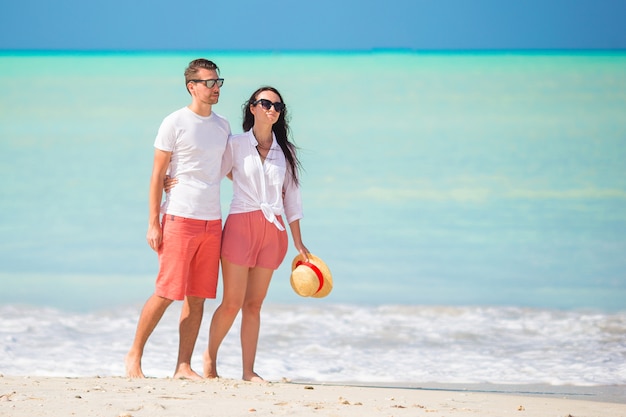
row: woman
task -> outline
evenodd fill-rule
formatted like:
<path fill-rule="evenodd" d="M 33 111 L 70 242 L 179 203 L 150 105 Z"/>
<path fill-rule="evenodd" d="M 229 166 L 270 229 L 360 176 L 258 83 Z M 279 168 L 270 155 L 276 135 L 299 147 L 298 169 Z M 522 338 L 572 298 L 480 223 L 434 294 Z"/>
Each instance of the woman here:
<path fill-rule="evenodd" d="M 233 198 L 223 232 L 221 257 L 223 281 L 223 301 L 214 313 L 210 328 L 208 348 L 204 354 L 204 376 L 211 378 L 218 377 L 216 366 L 218 349 L 240 310 L 242 311 L 241 338 L 243 369 L 243 379 L 247 381 L 264 381 L 254 370 L 254 365 L 260 326 L 260 312 L 274 271 L 280 266 L 287 252 L 288 239 L 282 217 L 283 213 L 289 225 L 295 248 L 308 261 L 308 251 L 302 242 L 300 227 L 302 208 L 298 174 L 299 164 L 294 145 L 289 140 L 289 130 L 286 107 L 279 92 L 273 87 L 263 87 L 255 91 L 244 105 L 243 126 L 244 133 L 230 137 L 224 154 L 222 172 L 233 180 Z"/>

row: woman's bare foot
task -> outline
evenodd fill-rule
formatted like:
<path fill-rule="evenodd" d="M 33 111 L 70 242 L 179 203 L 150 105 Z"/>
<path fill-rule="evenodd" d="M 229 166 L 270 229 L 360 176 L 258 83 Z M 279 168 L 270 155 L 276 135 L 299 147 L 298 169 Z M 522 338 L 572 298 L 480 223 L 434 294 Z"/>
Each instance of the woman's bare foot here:
<path fill-rule="evenodd" d="M 141 366 L 141 356 L 132 355 L 130 352 L 125 359 L 126 377 L 131 378 L 146 378 L 142 371 Z"/>
<path fill-rule="evenodd" d="M 203 354 L 203 374 L 205 378 L 209 378 L 213 379 L 215 378 L 219 378 L 219 375 L 217 373 L 215 365 L 213 361 L 209 356 L 208 352 L 208 348 Z"/>

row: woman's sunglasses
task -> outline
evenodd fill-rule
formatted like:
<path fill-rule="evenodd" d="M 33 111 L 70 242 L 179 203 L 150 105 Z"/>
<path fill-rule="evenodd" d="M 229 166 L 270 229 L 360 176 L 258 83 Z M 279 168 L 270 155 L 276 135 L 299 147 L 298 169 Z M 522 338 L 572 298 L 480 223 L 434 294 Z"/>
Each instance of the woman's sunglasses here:
<path fill-rule="evenodd" d="M 273 106 L 276 112 L 282 112 L 285 108 L 286 107 L 284 103 L 280 102 L 271 102 L 270 100 L 264 99 L 260 99 L 253 102 L 252 105 L 255 106 L 259 104 L 261 104 L 262 108 L 266 110 L 271 110 L 269 109 Z"/>

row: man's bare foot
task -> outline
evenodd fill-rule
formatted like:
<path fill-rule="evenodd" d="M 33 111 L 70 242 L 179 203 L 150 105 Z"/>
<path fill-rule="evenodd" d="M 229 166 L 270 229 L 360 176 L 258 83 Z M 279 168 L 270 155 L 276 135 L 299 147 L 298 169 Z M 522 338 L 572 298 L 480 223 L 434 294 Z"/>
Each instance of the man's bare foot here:
<path fill-rule="evenodd" d="M 217 373 L 215 365 L 209 356 L 208 351 L 208 349 L 204 351 L 203 356 L 203 374 L 205 378 L 211 378 L 209 379 L 219 378 L 219 375 Z"/>
<path fill-rule="evenodd" d="M 133 355 L 130 352 L 125 359 L 126 377 L 131 378 L 146 378 L 142 371 L 141 366 L 141 357 Z"/>
<path fill-rule="evenodd" d="M 192 370 L 189 364 L 183 364 L 179 365 L 175 373 L 173 378 L 176 379 L 202 380 L 203 379 L 201 375 Z"/>
<path fill-rule="evenodd" d="M 261 377 L 257 374 L 253 372 L 252 374 L 246 375 L 243 376 L 243 380 L 246 381 L 257 383 L 261 383 L 265 384 L 269 383 L 266 381 Z"/>

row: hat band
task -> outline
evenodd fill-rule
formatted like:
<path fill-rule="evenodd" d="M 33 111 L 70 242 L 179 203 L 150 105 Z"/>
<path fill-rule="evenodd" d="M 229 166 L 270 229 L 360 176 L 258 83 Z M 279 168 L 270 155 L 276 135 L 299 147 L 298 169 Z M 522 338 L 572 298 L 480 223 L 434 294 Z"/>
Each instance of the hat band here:
<path fill-rule="evenodd" d="M 296 263 L 296 267 L 303 265 L 307 266 L 312 269 L 315 273 L 319 281 L 319 286 L 316 292 L 317 293 L 322 289 L 324 281 L 322 272 L 320 270 L 317 266 L 309 262 L 299 261 Z"/>

